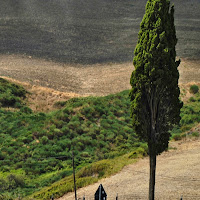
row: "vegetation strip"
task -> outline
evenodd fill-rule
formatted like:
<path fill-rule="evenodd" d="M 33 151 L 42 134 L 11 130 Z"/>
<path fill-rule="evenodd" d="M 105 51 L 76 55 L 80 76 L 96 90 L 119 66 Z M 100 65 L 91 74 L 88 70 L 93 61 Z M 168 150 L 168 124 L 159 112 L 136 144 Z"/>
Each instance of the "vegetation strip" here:
<path fill-rule="evenodd" d="M 104 97 L 96 97 L 74 98 L 66 102 L 60 102 L 61 109 L 53 112 L 45 113 L 40 112 L 38 113 L 32 111 L 25 103 L 24 95 L 18 97 L 20 93 L 26 94 L 22 87 L 0 79 L 0 86 L 1 90 L 0 95 L 1 106 L 0 111 L 0 182 L 0 192 L 4 199 L 15 198 L 19 196 L 27 198 L 28 194 L 37 199 L 49 199 L 49 195 L 53 194 L 57 197 L 61 196 L 68 191 L 72 191 L 73 185 L 71 177 L 72 172 L 71 151 L 74 147 L 76 169 L 77 167 L 77 183 L 78 187 L 82 187 L 97 181 L 100 178 L 109 176 L 118 171 L 125 165 L 132 162 L 139 156 L 146 155 L 147 149 L 147 145 L 141 142 L 133 131 L 130 118 L 130 102 L 128 97 L 129 91 L 125 91 Z M 181 112 L 181 122 L 180 127 L 175 127 L 171 134 L 174 139 L 186 136 L 185 132 L 191 129 L 195 125 L 200 122 L 200 96 L 198 91 L 189 100 L 184 106 Z M 1 101 L 7 102 L 6 98 L 14 98 L 19 97 L 10 105 L 5 105 Z M 198 136 L 199 132 L 195 131 L 188 134 Z"/>

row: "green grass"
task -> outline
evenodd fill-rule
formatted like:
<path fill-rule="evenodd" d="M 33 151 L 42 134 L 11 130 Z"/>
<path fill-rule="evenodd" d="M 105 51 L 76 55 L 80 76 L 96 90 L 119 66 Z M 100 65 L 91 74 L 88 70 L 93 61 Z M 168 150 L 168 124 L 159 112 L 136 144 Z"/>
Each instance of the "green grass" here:
<path fill-rule="evenodd" d="M 18 85 L 10 83 L 10 82 L 2 78 L 0 78 L 0 107 L 13 107 L 18 108 L 22 106 L 21 104 L 23 103 L 22 99 L 25 98 L 27 92 L 26 92 L 24 88 Z"/>
<path fill-rule="evenodd" d="M 16 96 L 16 102 L 12 104 L 2 103 L 0 98 L 1 105 L 0 112 L 0 194 L 9 196 L 15 198 L 19 194 L 27 199 L 27 195 L 39 199 L 49 199 L 49 195 L 53 194 L 57 197 L 63 195 L 65 192 L 73 190 L 72 173 L 72 157 L 71 152 L 74 151 L 77 171 L 77 184 L 79 188 L 97 181 L 100 178 L 109 176 L 118 171 L 125 165 L 133 161 L 139 157 L 147 154 L 147 145 L 138 140 L 137 136 L 133 131 L 130 116 L 130 103 L 128 95 L 130 91 L 125 91 L 104 97 L 95 97 L 75 98 L 66 102 L 58 103 L 61 107 L 59 110 L 47 113 L 35 113 L 25 105 L 24 100 L 26 92 L 22 87 L 10 83 L 1 79 L 0 84 L 1 91 L 0 96 L 11 95 L 14 100 Z M 181 122 L 179 127 L 175 127 L 172 133 L 172 138 L 176 139 L 182 135 L 182 133 L 200 122 L 200 94 L 194 94 L 192 101 L 185 104 L 181 112 Z M 11 111 L 6 107 L 14 107 L 16 111 Z M 197 136 L 197 133 L 192 134 Z"/>
<path fill-rule="evenodd" d="M 118 172 L 125 166 L 132 163 L 136 162 L 138 160 L 132 158 L 132 153 L 133 155 L 135 151 L 113 159 L 107 160 L 103 160 L 90 164 L 85 167 L 82 168 L 77 172 L 76 177 L 76 182 L 77 188 L 85 187 L 86 186 L 90 184 L 92 184 L 103 178 L 108 177 Z M 40 191 L 35 193 L 29 197 L 26 198 L 31 199 L 49 199 L 49 198 L 53 193 L 54 197 L 59 197 L 65 194 L 65 193 L 74 191 L 73 179 L 72 175 L 70 176 L 65 178 L 53 184 L 49 187 L 45 187 Z M 137 152 L 137 156 L 139 157 L 143 156 L 143 154 Z M 142 152 L 146 151 L 144 150 L 144 148 Z"/>

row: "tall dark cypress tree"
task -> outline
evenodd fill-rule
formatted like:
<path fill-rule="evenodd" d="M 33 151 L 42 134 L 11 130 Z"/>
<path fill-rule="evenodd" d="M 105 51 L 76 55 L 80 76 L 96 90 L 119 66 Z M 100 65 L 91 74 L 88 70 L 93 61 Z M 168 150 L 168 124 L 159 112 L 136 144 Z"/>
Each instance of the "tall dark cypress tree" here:
<path fill-rule="evenodd" d="M 170 0 L 148 0 L 146 7 L 146 11 L 140 26 L 140 30 L 138 36 L 138 42 L 134 52 L 135 55 L 133 61 L 135 68 L 132 74 L 130 83 L 132 87 L 130 94 L 131 100 L 131 113 L 133 121 L 133 127 L 140 138 L 148 143 L 148 150 L 150 161 L 149 200 L 153 200 L 155 191 L 156 156 L 164 151 L 168 146 L 170 134 L 169 132 L 175 124 L 178 124 L 180 120 L 180 111 L 182 104 L 179 99 L 180 89 L 179 91 L 178 82 L 179 76 L 178 67 L 181 61 L 176 61 L 176 53 L 175 48 L 177 41 L 174 23 L 174 7 L 170 7 Z"/>

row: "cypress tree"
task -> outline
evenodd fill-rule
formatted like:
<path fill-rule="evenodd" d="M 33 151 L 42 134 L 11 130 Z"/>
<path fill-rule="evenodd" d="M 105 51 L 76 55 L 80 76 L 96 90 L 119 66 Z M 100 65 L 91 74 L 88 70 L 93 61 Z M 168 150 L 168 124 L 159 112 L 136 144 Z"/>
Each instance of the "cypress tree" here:
<path fill-rule="evenodd" d="M 132 74 L 130 82 L 132 87 L 130 92 L 131 104 L 131 115 L 134 129 L 141 140 L 142 139 L 148 143 L 148 149 L 150 164 L 149 196 L 149 200 L 154 200 L 155 186 L 156 156 L 158 155 L 167 149 L 170 135 L 169 131 L 173 128 L 174 125 L 179 123 L 180 119 L 180 111 L 182 104 L 179 99 L 180 89 L 179 91 L 178 82 L 179 76 L 178 67 L 180 63 L 180 60 L 176 61 L 176 52 L 175 48 L 177 41 L 174 20 L 174 6 L 170 7 L 170 0 L 148 0 L 144 17 L 140 25 L 140 30 L 138 36 L 138 42 L 135 49 L 133 62 L 135 69 Z"/>

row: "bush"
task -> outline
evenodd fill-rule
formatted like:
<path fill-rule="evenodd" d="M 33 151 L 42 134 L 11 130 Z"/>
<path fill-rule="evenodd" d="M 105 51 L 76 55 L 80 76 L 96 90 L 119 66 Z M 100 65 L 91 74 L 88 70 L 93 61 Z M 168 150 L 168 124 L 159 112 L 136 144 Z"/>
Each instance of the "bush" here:
<path fill-rule="evenodd" d="M 196 101 L 194 97 L 190 97 L 189 100 L 191 102 L 195 102 Z"/>
<path fill-rule="evenodd" d="M 199 132 L 193 132 L 192 135 L 194 137 L 199 137 L 200 133 L 199 135 Z"/>
<path fill-rule="evenodd" d="M 78 177 L 85 177 L 97 175 L 99 176 L 99 173 L 102 172 L 111 167 L 111 165 L 110 161 L 106 160 L 102 160 L 102 161 L 97 162 L 82 168 L 79 172 L 78 175 Z"/>
<path fill-rule="evenodd" d="M 25 106 L 21 108 L 20 111 L 21 112 L 28 114 L 31 114 L 32 112 L 32 111 L 29 107 Z"/>
<path fill-rule="evenodd" d="M 182 139 L 181 135 L 174 135 L 172 138 L 176 141 L 181 140 Z"/>
<path fill-rule="evenodd" d="M 47 144 L 49 140 L 47 136 L 43 136 L 41 139 L 41 141 L 43 145 Z"/>
<path fill-rule="evenodd" d="M 0 179 L 0 192 L 2 192 L 6 190 L 7 188 L 7 184 L 6 180 L 2 179 Z M 1 198 L 0 197 L 0 199 L 1 199 Z"/>
<path fill-rule="evenodd" d="M 138 147 L 137 149 L 130 153 L 128 158 L 131 159 L 135 159 L 140 157 L 145 156 L 147 155 L 147 151 L 143 148 L 142 147 Z"/>
<path fill-rule="evenodd" d="M 190 93 L 194 94 L 198 93 L 199 89 L 200 88 L 196 85 L 192 85 L 191 87 L 190 85 L 190 91 L 189 89 Z"/>
<path fill-rule="evenodd" d="M 1 106 L 5 107 L 9 107 L 14 106 L 12 107 L 20 108 L 22 103 L 22 100 L 20 99 L 24 99 L 26 97 L 26 93 L 27 93 L 24 88 L 15 84 L 13 84 L 4 79 L 0 78 L 0 102 Z"/>
<path fill-rule="evenodd" d="M 23 187 L 25 183 L 24 182 L 24 178 L 21 176 L 13 174 L 10 174 L 9 176 L 8 174 L 7 181 L 8 179 L 9 189 L 13 189 L 17 187 Z"/>
<path fill-rule="evenodd" d="M 66 105 L 66 101 L 59 101 L 55 103 L 54 106 L 54 107 L 58 108 L 62 108 L 63 107 Z"/>

